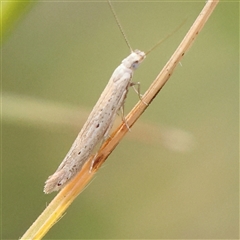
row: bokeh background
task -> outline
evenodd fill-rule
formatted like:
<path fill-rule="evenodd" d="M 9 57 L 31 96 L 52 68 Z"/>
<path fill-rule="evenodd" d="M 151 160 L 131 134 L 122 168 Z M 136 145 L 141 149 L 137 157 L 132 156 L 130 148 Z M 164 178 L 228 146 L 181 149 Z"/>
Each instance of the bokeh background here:
<path fill-rule="evenodd" d="M 239 2 L 220 2 L 196 41 L 174 73 L 172 77 L 144 114 L 108 159 L 93 181 L 69 208 L 63 218 L 46 235 L 45 239 L 131 239 L 135 238 L 154 239 L 239 239 L 239 233 L 239 135 L 238 127 L 239 109 Z M 114 70 L 129 53 L 128 49 L 106 2 L 50 2 L 44 1 L 28 5 L 7 32 L 2 47 L 2 215 L 3 239 L 18 239 L 40 214 L 56 194 L 44 195 L 43 190 L 44 182 L 56 169 L 66 154 Z M 168 60 L 203 7 L 206 1 L 190 2 L 140 2 L 113 2 L 115 10 L 133 48 L 146 51 L 162 38 L 171 32 L 187 17 L 187 21 L 181 29 L 150 54 L 135 73 L 133 81 L 141 83 L 141 93 L 145 91 Z M 125 112 L 129 111 L 139 99 L 135 92 L 130 90 L 126 103 Z M 119 116 L 116 122 L 121 122 Z"/>

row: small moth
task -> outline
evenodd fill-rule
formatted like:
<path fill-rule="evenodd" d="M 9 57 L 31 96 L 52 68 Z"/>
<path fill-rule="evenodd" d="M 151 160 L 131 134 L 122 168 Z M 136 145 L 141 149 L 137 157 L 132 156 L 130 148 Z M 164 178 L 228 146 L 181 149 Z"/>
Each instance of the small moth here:
<path fill-rule="evenodd" d="M 133 73 L 140 63 L 145 59 L 146 55 L 145 53 L 139 50 L 131 51 L 131 54 L 125 58 L 113 73 L 108 83 L 90 114 L 87 120 L 70 149 L 66 156 L 54 174 L 49 177 L 45 183 L 44 192 L 48 194 L 54 191 L 58 191 L 79 172 L 92 153 L 95 147 L 105 139 L 108 137 L 117 113 L 123 107 L 125 99 L 126 99 L 129 87 L 135 85 L 132 81 Z M 131 48 L 127 41 L 127 40 L 115 13 L 112 6 L 109 1 L 108 2 L 120 29 L 129 47 Z"/>
<path fill-rule="evenodd" d="M 60 189 L 79 172 L 84 164 L 90 156 L 93 150 L 102 140 L 107 138 L 111 129 L 116 115 L 118 111 L 124 104 L 127 95 L 128 89 L 133 84 L 131 81 L 133 76 L 133 72 L 144 59 L 146 55 L 143 51 L 135 50 L 127 57 L 126 57 L 113 73 L 108 83 L 90 114 L 87 120 L 66 156 L 54 174 L 48 178 L 45 185 L 44 192 L 49 193 Z"/>

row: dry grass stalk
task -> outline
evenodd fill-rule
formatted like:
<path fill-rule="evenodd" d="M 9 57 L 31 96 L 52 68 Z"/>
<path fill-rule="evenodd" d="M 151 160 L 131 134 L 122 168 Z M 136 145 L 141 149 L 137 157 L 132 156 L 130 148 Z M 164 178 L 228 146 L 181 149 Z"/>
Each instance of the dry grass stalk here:
<path fill-rule="evenodd" d="M 44 211 L 27 231 L 21 239 L 41 239 L 49 230 L 62 216 L 68 207 L 87 185 L 104 162 L 128 131 L 128 129 L 123 122 L 105 143 L 99 151 L 94 163 L 92 171 L 90 173 L 89 171 L 91 164 L 92 156 L 88 161 L 74 179 L 61 190 Z M 178 63 L 180 62 L 186 52 L 190 47 L 205 24 L 218 3 L 218 0 L 209 0 L 206 4 L 194 23 L 182 41 L 177 49 L 144 95 L 142 100 L 147 103 L 150 104 L 155 97 L 169 79 Z M 130 127 L 134 124 L 149 105 L 147 107 L 143 102 L 139 101 L 136 105 L 126 117 L 126 121 Z"/>

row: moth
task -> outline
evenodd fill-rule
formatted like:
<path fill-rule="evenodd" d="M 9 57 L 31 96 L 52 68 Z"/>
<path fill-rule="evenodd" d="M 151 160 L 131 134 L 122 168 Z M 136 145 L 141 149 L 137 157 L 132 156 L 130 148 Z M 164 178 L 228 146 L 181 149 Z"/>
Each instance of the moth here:
<path fill-rule="evenodd" d="M 117 112 L 124 107 L 124 103 L 130 86 L 139 85 L 139 83 L 132 82 L 133 74 L 134 72 L 150 52 L 154 49 L 179 29 L 183 23 L 171 33 L 161 40 L 148 51 L 146 53 L 137 49 L 133 51 L 129 43 L 110 1 L 108 0 L 108 3 L 114 16 L 118 26 L 131 52 L 129 56 L 127 56 L 115 70 L 100 97 L 91 112 L 86 122 L 77 137 L 66 156 L 53 175 L 50 176 L 45 183 L 44 192 L 48 194 L 54 191 L 58 191 L 70 181 L 81 169 L 92 153 L 94 149 L 106 139 L 107 139 L 112 128 Z M 141 96 L 138 90 L 134 88 L 137 92 L 141 100 Z M 123 116 L 124 123 L 128 126 Z M 144 105 L 146 104 L 143 100 Z"/>
<path fill-rule="evenodd" d="M 113 73 L 108 83 L 90 114 L 88 118 L 66 156 L 53 175 L 50 176 L 45 183 L 44 192 L 48 194 L 49 193 L 60 190 L 66 184 L 79 172 L 92 153 L 96 146 L 103 142 L 108 137 L 113 125 L 117 112 L 124 106 L 124 102 L 127 96 L 129 87 L 135 85 L 132 81 L 134 71 L 135 71 L 141 62 L 145 59 L 146 55 L 145 53 L 139 50 L 131 51 L 131 54 L 125 58 Z M 128 42 L 110 2 L 108 2 L 120 29 L 129 47 L 131 48 Z"/>

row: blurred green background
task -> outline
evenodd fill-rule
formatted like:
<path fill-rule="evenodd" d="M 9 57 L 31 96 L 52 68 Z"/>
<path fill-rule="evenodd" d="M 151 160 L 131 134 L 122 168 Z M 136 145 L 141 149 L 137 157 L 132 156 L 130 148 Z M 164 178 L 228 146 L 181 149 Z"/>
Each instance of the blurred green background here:
<path fill-rule="evenodd" d="M 211 239 L 215 238 L 228 239 L 239 238 L 239 173 L 238 156 L 239 140 L 238 136 L 239 58 L 239 3 L 220 2 L 196 41 L 174 73 L 172 77 L 144 114 L 109 158 L 94 180 L 68 209 L 66 215 L 46 234 L 46 239 L 128 239 L 138 238 L 161 239 Z M 69 149 L 84 122 L 114 70 L 129 53 L 128 49 L 106 2 L 49 2 L 37 3 L 28 7 L 6 34 L 2 48 L 2 199 L 3 239 L 17 239 L 24 233 L 56 194 L 44 195 L 43 190 L 44 182 L 56 169 Z M 117 14 L 133 48 L 146 51 L 162 38 L 171 32 L 187 17 L 187 21 L 182 28 L 147 57 L 145 61 L 135 73 L 133 81 L 141 83 L 141 92 L 144 93 L 176 48 L 206 2 L 135 2 L 113 2 Z M 126 103 L 126 114 L 139 99 L 134 91 L 130 90 Z"/>

